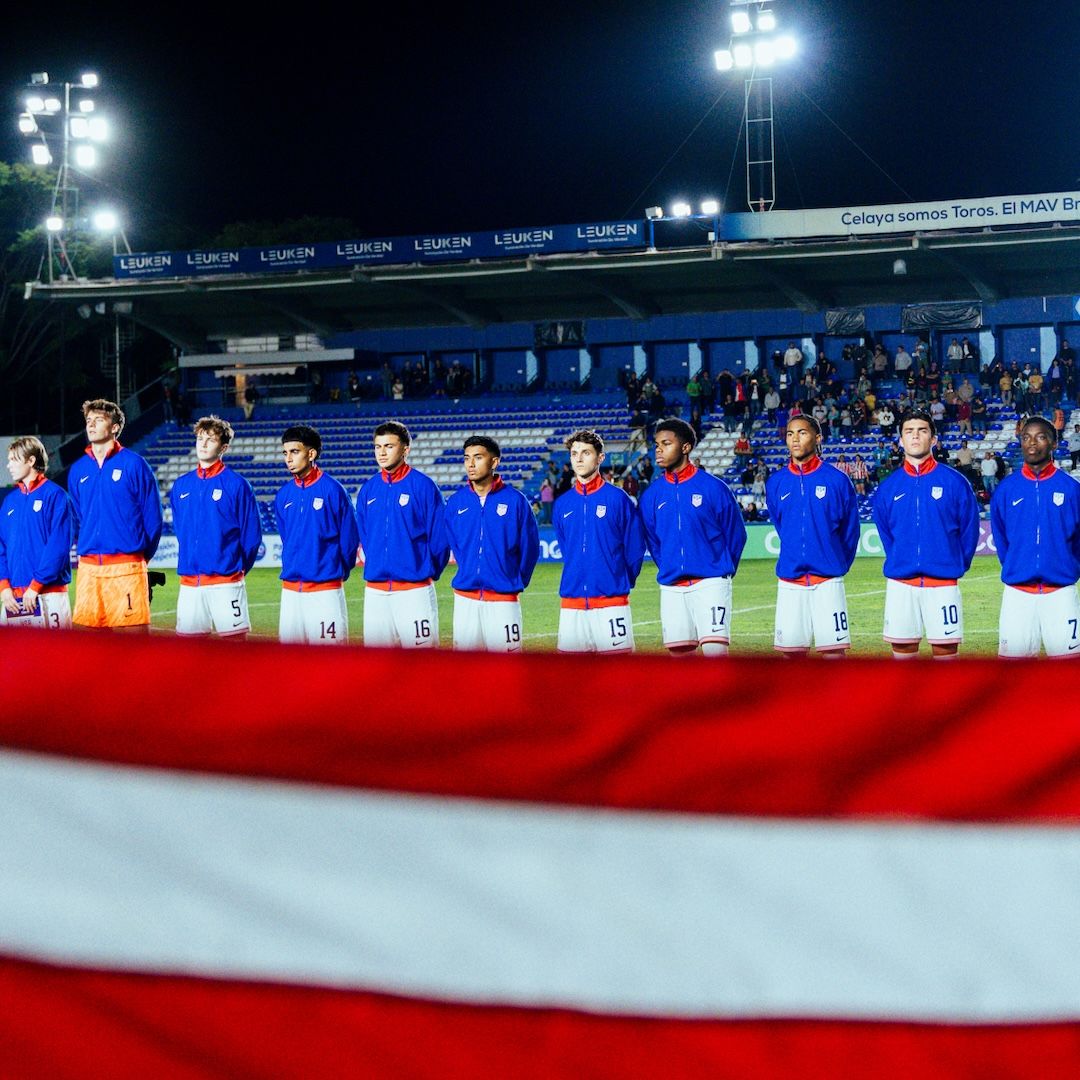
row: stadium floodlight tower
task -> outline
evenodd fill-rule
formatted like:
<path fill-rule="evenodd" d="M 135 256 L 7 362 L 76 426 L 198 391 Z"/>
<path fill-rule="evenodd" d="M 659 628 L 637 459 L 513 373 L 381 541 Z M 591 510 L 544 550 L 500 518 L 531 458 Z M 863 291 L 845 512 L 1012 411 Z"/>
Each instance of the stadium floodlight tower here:
<path fill-rule="evenodd" d="M 28 92 L 18 119 L 18 129 L 29 140 L 31 161 L 36 165 L 49 168 L 59 159 L 50 215 L 49 239 L 55 237 L 56 243 L 50 243 L 48 277 L 50 284 L 54 279 L 54 255 L 62 278 L 76 276 L 69 255 L 79 222 L 79 190 L 76 177 L 97 166 L 98 158 L 96 144 L 108 139 L 109 132 L 106 120 L 96 114 L 94 98 L 89 94 L 99 85 L 98 75 L 89 72 L 82 74 L 77 82 L 51 83 L 47 71 L 31 74 Z"/>
<path fill-rule="evenodd" d="M 719 71 L 745 72 L 743 125 L 745 130 L 747 202 L 751 212 L 763 212 L 773 209 L 776 199 L 776 188 L 773 119 L 773 90 L 770 72 L 776 63 L 792 59 L 797 51 L 796 41 L 791 35 L 778 32 L 778 20 L 769 0 L 730 0 L 731 37 L 728 48 L 715 51 L 714 60 Z"/>

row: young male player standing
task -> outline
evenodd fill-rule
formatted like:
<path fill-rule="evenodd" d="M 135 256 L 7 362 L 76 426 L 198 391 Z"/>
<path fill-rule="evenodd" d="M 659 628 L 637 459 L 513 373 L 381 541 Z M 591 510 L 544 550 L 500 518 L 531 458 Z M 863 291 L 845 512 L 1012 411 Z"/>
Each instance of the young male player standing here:
<path fill-rule="evenodd" d="M 307 425 L 290 426 L 282 435 L 283 460 L 292 477 L 280 490 L 275 499 L 275 512 L 282 541 L 282 591 L 278 633 L 282 642 L 339 645 L 348 644 L 348 620 L 344 586 L 356 562 L 358 539 L 351 501 L 341 484 L 323 472 L 316 462 L 322 446 L 320 433 Z"/>
<path fill-rule="evenodd" d="M 559 652 L 588 652 L 607 653 L 632 652 L 634 641 L 629 595 L 638 577 L 644 557 L 644 534 L 636 507 L 625 491 L 605 481 L 599 469 L 605 458 L 603 439 L 593 430 L 579 430 L 565 441 L 575 479 L 573 486 L 556 500 L 553 510 L 553 526 L 564 559 L 559 592 L 561 600 L 557 645 Z"/>
<path fill-rule="evenodd" d="M 446 502 L 445 517 L 450 545 L 458 566 L 452 585 L 455 593 L 453 635 L 455 648 L 511 653 L 522 650 L 522 624 L 520 594 L 528 585 L 539 555 L 539 530 L 529 502 L 521 492 L 503 482 L 497 471 L 501 449 L 494 438 L 473 435 L 464 442 L 464 466 L 468 484 L 455 491 Z"/>
<path fill-rule="evenodd" d="M 991 518 L 994 542 L 1002 567 L 1003 592 L 999 625 L 999 655 L 1006 657 L 1038 656 L 1041 644 L 1049 657 L 1080 656 L 1080 603 L 1075 585 L 1080 577 L 1080 484 L 1054 465 L 1052 458 L 1058 435 L 1051 421 L 1035 415 L 1022 424 L 1020 439 L 1024 462 L 1022 468 L 1001 480 L 991 499 Z"/>
<path fill-rule="evenodd" d="M 178 573 L 180 577 L 176 622 L 176 634 L 188 636 L 207 635 L 214 629 L 219 636 L 244 638 L 250 629 L 245 578 L 257 558 L 261 537 L 257 503 L 250 484 L 224 464 L 223 458 L 235 434 L 229 423 L 213 415 L 200 418 L 194 426 L 198 467 L 176 479 L 170 494 L 174 526 L 179 545 Z"/>
<path fill-rule="evenodd" d="M 364 644 L 370 646 L 397 646 L 405 648 L 433 648 L 439 644 L 438 607 L 434 583 L 448 563 L 450 550 L 441 492 L 432 480 L 407 464 L 412 439 L 406 425 L 392 420 L 375 427 L 374 452 L 379 471 L 363 484 L 357 497 L 356 516 L 364 562 Z"/>
<path fill-rule="evenodd" d="M 79 521 L 78 542 L 79 565 L 76 581 L 76 601 L 73 625 L 91 628 L 130 629 L 149 632 L 150 610 L 147 563 L 157 550 L 163 523 L 161 501 L 154 473 L 144 459 L 117 442 L 126 421 L 123 411 L 112 401 L 97 399 L 82 404 L 89 444 L 84 455 L 69 469 L 68 490 Z"/>
<path fill-rule="evenodd" d="M 68 629 L 73 625 L 67 586 L 71 579 L 70 552 L 73 536 L 72 516 L 67 492 L 45 477 L 49 457 L 41 441 L 31 435 L 10 442 L 6 464 L 15 487 L 0 507 L 0 626 L 31 626 L 49 629 Z"/>
<path fill-rule="evenodd" d="M 954 659 L 963 638 L 963 610 L 958 580 L 967 572 L 979 540 L 979 511 L 970 483 L 958 472 L 934 457 L 932 451 L 937 442 L 934 422 L 927 412 L 913 409 L 900 419 L 900 442 L 905 462 L 882 481 L 874 494 L 873 515 L 885 553 L 883 571 L 887 580 L 883 637 L 892 645 L 894 659 L 907 659 L 917 656 L 922 636 L 927 636 L 935 659 Z"/>
<path fill-rule="evenodd" d="M 851 478 L 820 458 L 821 431 L 816 419 L 802 414 L 788 421 L 785 438 L 791 459 L 787 468 L 774 471 L 766 480 L 766 503 L 781 544 L 776 570 L 778 581 L 774 647 L 788 656 L 807 656 L 812 640 L 818 651 L 828 657 L 842 657 L 851 644 L 844 579 L 856 555 L 860 533 L 856 498 Z"/>
<path fill-rule="evenodd" d="M 727 656 L 730 642 L 732 583 L 748 536 L 737 502 L 724 482 L 691 464 L 690 454 L 697 439 L 691 426 L 679 419 L 669 419 L 659 422 L 655 431 L 656 463 L 664 470 L 662 477 L 650 484 L 639 501 L 650 552 L 657 564 L 661 598 L 661 620 L 664 645 L 675 655 L 693 652 L 700 645 L 704 656 Z"/>

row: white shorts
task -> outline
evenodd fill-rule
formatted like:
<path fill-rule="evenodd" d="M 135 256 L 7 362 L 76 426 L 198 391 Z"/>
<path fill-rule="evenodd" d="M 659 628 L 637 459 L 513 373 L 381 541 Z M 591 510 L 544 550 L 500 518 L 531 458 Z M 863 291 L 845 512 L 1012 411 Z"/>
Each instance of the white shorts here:
<path fill-rule="evenodd" d="M 364 590 L 363 638 L 365 646 L 384 647 L 398 647 L 410 649 L 433 648 L 439 646 L 439 623 L 437 598 L 434 583 L 416 588 L 387 591 L 367 586 Z"/>
<path fill-rule="evenodd" d="M 453 645 L 455 649 L 511 653 L 522 652 L 522 618 L 520 601 L 481 600 L 463 596 L 455 593 L 453 617 Z"/>
<path fill-rule="evenodd" d="M 1080 599 L 1075 586 L 1064 587 L 1042 594 L 1034 594 L 1005 585 L 1002 597 L 999 626 L 999 657 L 1038 657 L 1041 644 L 1049 657 L 1080 656 Z"/>
<path fill-rule="evenodd" d="M 284 643 L 293 643 L 327 645 L 348 645 L 348 620 L 344 586 L 331 589 L 300 592 L 282 588 L 279 621 L 279 638 Z"/>
<path fill-rule="evenodd" d="M 830 578 L 817 584 L 799 585 L 782 580 L 778 581 L 774 638 L 774 647 L 779 651 L 795 650 L 803 651 L 809 648 L 812 640 L 819 652 L 847 650 L 852 646 L 846 601 L 845 583 L 843 578 Z"/>
<path fill-rule="evenodd" d="M 632 652 L 634 648 L 633 626 L 630 605 L 626 604 L 608 607 L 592 608 L 588 610 L 573 608 L 560 608 L 557 648 L 560 653 L 613 653 Z"/>
<path fill-rule="evenodd" d="M 924 586 L 920 587 L 904 584 L 893 579 L 887 579 L 883 637 L 887 642 L 901 644 L 916 644 L 925 636 L 931 644 L 957 644 L 963 641 L 963 612 L 959 585 Z"/>
<path fill-rule="evenodd" d="M 663 644 L 668 648 L 686 647 L 710 642 L 728 644 L 730 640 L 732 589 L 731 577 L 702 578 L 689 586 L 660 586 L 660 608 Z"/>
<path fill-rule="evenodd" d="M 205 636 L 215 630 L 220 637 L 250 632 L 250 623 L 245 580 L 198 586 L 180 584 L 178 595 L 176 618 L 176 634 L 183 636 Z"/>
<path fill-rule="evenodd" d="M 65 629 L 72 629 L 72 615 L 68 590 L 60 592 L 39 594 L 35 612 L 11 615 L 0 604 L 0 628 Z"/>

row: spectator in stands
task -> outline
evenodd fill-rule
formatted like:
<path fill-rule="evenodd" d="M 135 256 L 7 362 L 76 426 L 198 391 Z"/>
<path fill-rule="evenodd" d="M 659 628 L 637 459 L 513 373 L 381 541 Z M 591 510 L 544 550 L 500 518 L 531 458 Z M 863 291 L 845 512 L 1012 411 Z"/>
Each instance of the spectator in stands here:
<path fill-rule="evenodd" d="M 432 375 L 431 382 L 432 396 L 436 398 L 445 398 L 447 389 L 447 372 L 441 357 L 437 357 L 432 365 Z"/>
<path fill-rule="evenodd" d="M 902 379 L 906 379 L 912 368 L 912 357 L 901 343 L 897 348 L 895 355 L 893 368 L 896 377 Z"/>
<path fill-rule="evenodd" d="M 998 464 L 992 451 L 986 451 L 980 465 L 980 472 L 984 491 L 988 495 L 992 495 L 993 491 L 996 486 L 998 478 Z"/>
<path fill-rule="evenodd" d="M 736 402 L 733 396 L 729 394 L 725 399 L 723 405 L 723 420 L 724 428 L 727 433 L 732 433 L 740 428 L 742 416 L 742 407 L 741 403 Z"/>
<path fill-rule="evenodd" d="M 246 421 L 252 418 L 258 399 L 258 391 L 254 383 L 249 381 L 244 392 L 243 412 Z"/>
<path fill-rule="evenodd" d="M 877 411 L 877 423 L 882 436 L 889 438 L 893 436 L 895 421 L 895 414 L 887 401 Z"/>
<path fill-rule="evenodd" d="M 778 390 L 774 387 L 770 386 L 764 397 L 764 406 L 767 418 L 770 425 L 775 425 L 777 411 L 780 407 L 781 403 L 781 399 Z"/>
<path fill-rule="evenodd" d="M 840 440 L 846 443 L 850 443 L 852 438 L 853 422 L 851 408 L 846 406 L 840 410 L 839 424 L 840 426 Z"/>
<path fill-rule="evenodd" d="M 1045 388 L 1051 402 L 1055 404 L 1060 402 L 1063 392 L 1063 377 L 1060 359 L 1056 355 L 1052 360 L 1045 379 Z"/>
<path fill-rule="evenodd" d="M 961 348 L 963 356 L 963 371 L 973 373 L 978 372 L 980 367 L 980 352 L 978 346 L 972 342 L 966 336 L 961 339 Z"/>
<path fill-rule="evenodd" d="M 850 465 L 848 472 L 858 495 L 868 494 L 870 477 L 868 465 L 862 455 L 857 453 Z"/>
<path fill-rule="evenodd" d="M 689 401 L 690 411 L 700 410 L 701 387 L 697 373 L 691 375 L 686 385 L 686 391 Z"/>
<path fill-rule="evenodd" d="M 1046 410 L 1046 403 L 1044 391 L 1045 379 L 1040 369 L 1036 366 L 1029 373 L 1028 382 L 1029 411 L 1040 414 Z"/>
<path fill-rule="evenodd" d="M 880 439 L 874 450 L 873 461 L 874 465 L 873 478 L 878 484 L 891 470 L 891 450 L 888 442 L 884 439 Z"/>
<path fill-rule="evenodd" d="M 1055 446 L 1061 446 L 1063 442 L 1066 419 L 1064 410 L 1057 404 L 1053 410 L 1052 422 L 1056 433 Z"/>
<path fill-rule="evenodd" d="M 957 414 L 958 430 L 961 435 L 966 435 L 971 436 L 974 434 L 972 422 L 972 409 L 973 407 L 971 402 L 961 400 L 957 406 Z"/>
<path fill-rule="evenodd" d="M 1003 369 L 998 382 L 999 389 L 1002 403 L 1006 406 L 1012 406 L 1013 402 L 1013 378 L 1011 373 L 1007 369 Z"/>
<path fill-rule="evenodd" d="M 958 340 L 954 337 L 951 341 L 946 353 L 947 370 L 954 372 L 962 372 L 963 352 Z"/>
<path fill-rule="evenodd" d="M 352 403 L 360 402 L 362 394 L 360 381 L 356 371 L 350 371 L 347 383 L 349 398 Z"/>
<path fill-rule="evenodd" d="M 1024 414 L 1030 412 L 1029 397 L 1029 381 L 1030 365 L 1023 370 L 1013 374 L 1013 394 L 1015 407 L 1019 413 Z"/>
<path fill-rule="evenodd" d="M 569 490 L 573 486 L 574 480 L 574 474 L 569 463 L 564 463 L 558 482 L 555 484 L 554 493 L 556 499 Z"/>
<path fill-rule="evenodd" d="M 754 423 L 761 412 L 762 408 L 762 395 L 760 385 L 756 378 L 751 378 L 749 382 L 749 386 L 747 394 L 747 410 L 746 414 L 750 424 Z"/>
<path fill-rule="evenodd" d="M 946 409 L 943 401 L 935 395 L 930 402 L 929 407 L 929 411 L 938 432 L 942 432 L 944 428 Z"/>
<path fill-rule="evenodd" d="M 973 487 L 977 487 L 977 479 L 974 467 L 975 460 L 974 455 L 966 439 L 962 439 L 954 459 L 954 467 L 967 478 Z"/>
<path fill-rule="evenodd" d="M 552 521 L 552 507 L 554 500 L 554 487 L 549 478 L 545 476 L 541 483 L 539 491 L 540 519 L 540 524 L 550 525 Z"/>
<path fill-rule="evenodd" d="M 700 398 L 702 411 L 703 415 L 707 415 L 712 411 L 715 406 L 716 394 L 716 388 L 708 372 L 703 369 L 699 374 L 698 379 L 700 390 Z"/>
<path fill-rule="evenodd" d="M 797 383 L 802 380 L 804 355 L 796 345 L 794 341 L 790 341 L 783 355 L 783 364 L 790 383 Z"/>
<path fill-rule="evenodd" d="M 936 364 L 936 360 L 931 362 L 928 343 L 922 338 L 917 338 L 914 345 L 912 354 L 913 360 L 913 364 L 919 371 L 926 371 L 932 362 Z"/>
<path fill-rule="evenodd" d="M 395 380 L 395 373 L 392 364 L 388 360 L 383 362 L 381 369 L 381 374 L 382 394 L 383 400 L 390 400 L 393 396 L 393 387 Z"/>
<path fill-rule="evenodd" d="M 391 391 L 391 396 L 394 401 L 400 401 L 404 399 L 405 395 L 405 386 L 400 376 L 396 376 L 392 384 Z"/>
<path fill-rule="evenodd" d="M 745 468 L 753 455 L 753 449 L 748 434 L 744 431 L 740 431 L 739 435 L 734 445 L 734 452 L 737 465 L 741 468 Z"/>
<path fill-rule="evenodd" d="M 828 422 L 828 409 L 821 398 L 815 398 L 809 412 L 810 414 L 817 423 L 822 436 L 823 440 L 828 438 L 830 434 Z"/>
<path fill-rule="evenodd" d="M 881 344 L 875 344 L 871 361 L 871 370 L 873 379 L 875 382 L 887 376 L 889 372 L 889 359 L 888 355 Z"/>
<path fill-rule="evenodd" d="M 323 377 L 321 371 L 316 367 L 309 368 L 309 399 L 312 404 L 316 404 L 321 403 L 324 399 L 324 392 Z"/>
<path fill-rule="evenodd" d="M 1071 459 L 1071 466 L 1074 471 L 1080 466 L 1080 424 L 1074 424 L 1074 431 L 1068 436 L 1068 448 Z"/>

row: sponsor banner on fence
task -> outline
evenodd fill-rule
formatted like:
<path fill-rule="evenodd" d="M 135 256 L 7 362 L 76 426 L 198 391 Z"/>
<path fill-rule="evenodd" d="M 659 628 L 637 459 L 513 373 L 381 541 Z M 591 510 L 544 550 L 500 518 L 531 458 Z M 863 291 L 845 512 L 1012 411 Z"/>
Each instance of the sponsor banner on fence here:
<path fill-rule="evenodd" d="M 260 274 L 278 272 L 453 261 L 642 247 L 645 243 L 643 221 L 596 222 L 478 232 L 354 240 L 235 249 L 121 254 L 113 257 L 114 276 L 119 279 L 193 277 L 221 274 Z"/>

